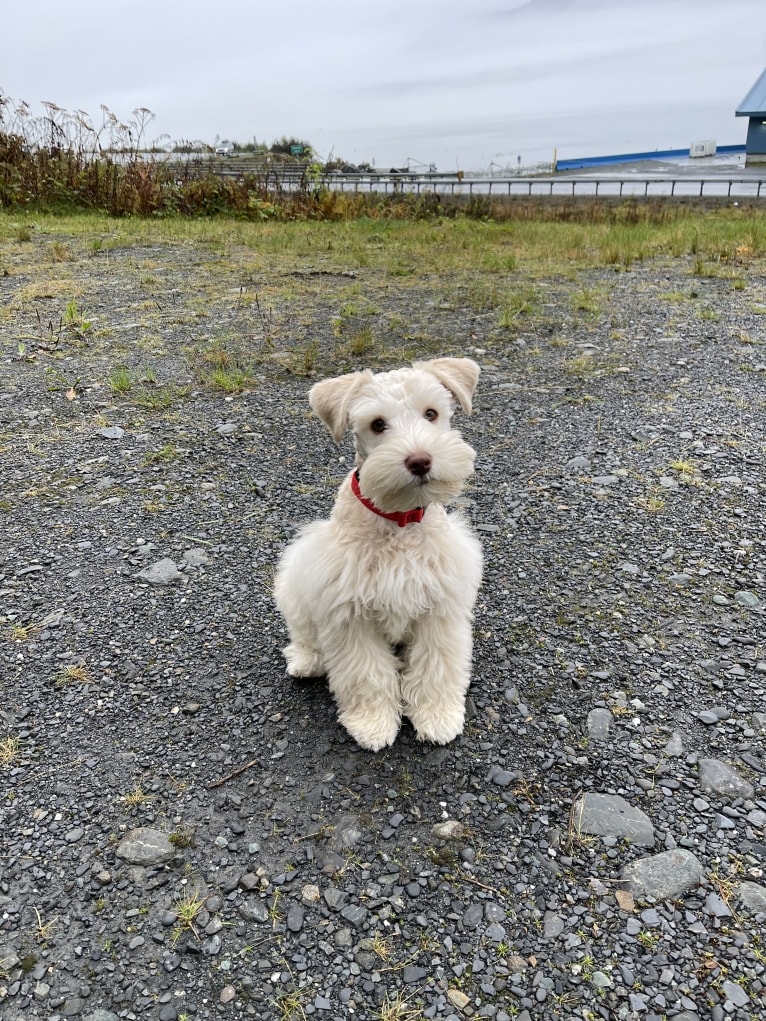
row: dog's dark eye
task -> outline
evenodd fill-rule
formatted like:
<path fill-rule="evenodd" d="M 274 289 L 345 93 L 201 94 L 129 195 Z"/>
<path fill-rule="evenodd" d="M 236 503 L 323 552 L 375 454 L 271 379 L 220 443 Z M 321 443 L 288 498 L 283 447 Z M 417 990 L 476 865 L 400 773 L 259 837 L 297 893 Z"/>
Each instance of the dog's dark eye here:
<path fill-rule="evenodd" d="M 438 419 L 438 412 L 432 408 L 427 408 L 424 413 L 424 418 L 429 421 L 433 422 Z"/>
<path fill-rule="evenodd" d="M 386 430 L 387 426 L 385 420 L 381 418 L 377 418 L 370 423 L 370 428 L 373 432 L 378 434 L 382 433 Z"/>

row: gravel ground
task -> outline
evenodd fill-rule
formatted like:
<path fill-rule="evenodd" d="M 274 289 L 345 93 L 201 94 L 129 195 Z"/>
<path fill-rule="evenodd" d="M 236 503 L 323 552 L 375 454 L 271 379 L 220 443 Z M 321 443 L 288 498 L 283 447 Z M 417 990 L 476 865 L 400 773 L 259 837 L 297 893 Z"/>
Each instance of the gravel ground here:
<path fill-rule="evenodd" d="M 547 1019 L 749 1019 L 766 1017 L 766 701 L 764 480 L 766 368 L 762 266 L 703 276 L 690 258 L 537 282 L 535 314 L 502 330 L 495 310 L 437 297 L 435 282 L 353 276 L 356 294 L 376 301 L 375 330 L 417 353 L 468 353 L 483 365 L 475 413 L 458 424 L 480 455 L 464 506 L 484 544 L 487 572 L 478 605 L 470 720 L 463 737 L 445 749 L 420 745 L 406 726 L 393 749 L 364 753 L 336 723 L 327 685 L 286 680 L 280 650 L 286 635 L 269 596 L 275 558 L 302 522 L 327 512 L 351 458 L 307 412 L 308 379 L 285 370 L 298 349 L 317 375 L 345 367 L 330 325 L 351 278 L 307 268 L 305 293 L 267 312 L 236 297 L 246 255 L 211 253 L 195 244 L 71 252 L 62 270 L 44 252 L 68 241 L 49 237 L 3 248 L 0 404 L 0 778 L 0 1013 L 5 1021 L 220 1018 Z M 256 349 L 259 378 L 244 394 L 226 397 L 198 384 L 188 352 L 208 340 Z M 62 328 L 54 313 L 73 284 L 91 320 Z M 106 380 L 119 362 L 148 382 L 121 396 Z"/>

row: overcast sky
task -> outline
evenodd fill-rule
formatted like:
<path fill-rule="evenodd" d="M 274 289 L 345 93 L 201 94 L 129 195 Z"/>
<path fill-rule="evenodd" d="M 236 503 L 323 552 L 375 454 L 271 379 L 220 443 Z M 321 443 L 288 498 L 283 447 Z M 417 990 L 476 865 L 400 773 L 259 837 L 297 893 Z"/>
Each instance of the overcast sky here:
<path fill-rule="evenodd" d="M 747 123 L 733 112 L 766 65 L 766 0 L 340 0 L 113 0 L 39 0 L 4 5 L 0 35 L 0 92 L 39 111 L 44 100 L 71 110 L 83 110 L 99 123 L 102 103 L 124 121 L 137 106 L 154 112 L 149 139 L 271 141 L 285 134 L 308 139 L 321 155 L 402 167 L 407 160 L 436 164 L 440 170 L 474 169 L 549 161 L 555 148 L 561 158 L 690 146 L 690 142 L 711 138 L 721 144 L 744 143 Z"/>

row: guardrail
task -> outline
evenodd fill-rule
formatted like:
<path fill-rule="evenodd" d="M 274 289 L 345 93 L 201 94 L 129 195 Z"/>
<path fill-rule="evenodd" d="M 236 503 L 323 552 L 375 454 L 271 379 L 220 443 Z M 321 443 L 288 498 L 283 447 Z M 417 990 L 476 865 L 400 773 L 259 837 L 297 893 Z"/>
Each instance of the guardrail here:
<path fill-rule="evenodd" d="M 357 174 L 353 173 L 336 173 L 314 176 L 301 168 L 274 168 L 264 171 L 230 160 L 208 167 L 206 171 L 237 178 L 250 175 L 260 178 L 264 186 L 292 190 L 302 187 L 325 187 L 333 191 L 395 194 L 399 193 L 422 194 L 429 193 L 462 197 L 486 196 L 501 197 L 575 197 L 580 196 L 611 197 L 766 198 L 766 180 L 744 175 L 666 178 L 654 176 L 574 176 L 566 175 L 524 176 L 518 175 L 499 177 L 494 176 L 427 173 L 385 172 Z"/>
<path fill-rule="evenodd" d="M 322 176 L 321 183 L 332 190 L 381 192 L 388 193 L 406 192 L 418 194 L 428 192 L 470 197 L 480 195 L 505 197 L 520 196 L 530 197 L 579 196 L 619 197 L 628 196 L 651 197 L 766 197 L 766 181 L 752 178 L 677 178 L 671 179 L 626 177 L 622 178 L 526 177 L 493 178 L 426 175 L 348 175 Z"/>

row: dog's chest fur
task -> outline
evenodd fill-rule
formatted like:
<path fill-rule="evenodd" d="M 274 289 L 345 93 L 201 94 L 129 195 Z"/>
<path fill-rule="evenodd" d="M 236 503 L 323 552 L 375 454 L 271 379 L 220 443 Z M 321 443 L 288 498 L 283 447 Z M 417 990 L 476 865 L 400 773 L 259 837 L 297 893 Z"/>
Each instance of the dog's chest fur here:
<path fill-rule="evenodd" d="M 348 544 L 335 595 L 348 602 L 354 612 L 373 620 L 391 643 L 405 642 L 411 622 L 426 613 L 448 613 L 461 600 L 466 584 L 473 583 L 474 538 L 459 518 L 449 517 L 441 507 L 428 507 L 423 524 L 411 524 L 400 530 L 384 526 L 377 536 L 370 536 L 361 553 L 358 541 Z"/>

